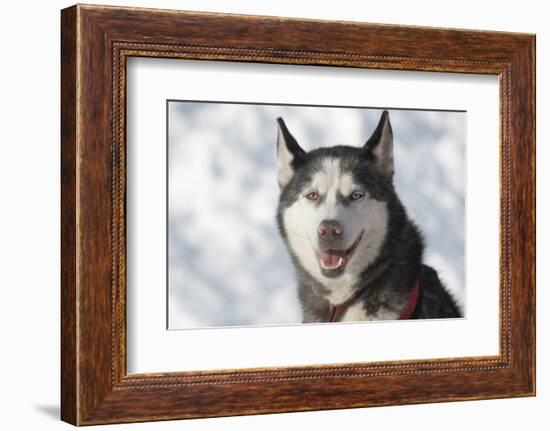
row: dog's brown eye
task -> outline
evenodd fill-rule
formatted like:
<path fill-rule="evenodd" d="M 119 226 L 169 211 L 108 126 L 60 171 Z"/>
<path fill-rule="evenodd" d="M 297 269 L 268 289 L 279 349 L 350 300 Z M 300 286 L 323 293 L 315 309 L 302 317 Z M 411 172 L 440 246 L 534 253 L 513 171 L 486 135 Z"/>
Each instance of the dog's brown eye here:
<path fill-rule="evenodd" d="M 311 192 L 307 194 L 306 195 L 305 197 L 309 200 L 314 201 L 318 199 L 318 193 L 316 192 Z"/>
<path fill-rule="evenodd" d="M 362 199 L 364 195 L 364 193 L 357 191 L 353 191 L 351 194 L 350 198 L 355 201 L 358 200 Z"/>

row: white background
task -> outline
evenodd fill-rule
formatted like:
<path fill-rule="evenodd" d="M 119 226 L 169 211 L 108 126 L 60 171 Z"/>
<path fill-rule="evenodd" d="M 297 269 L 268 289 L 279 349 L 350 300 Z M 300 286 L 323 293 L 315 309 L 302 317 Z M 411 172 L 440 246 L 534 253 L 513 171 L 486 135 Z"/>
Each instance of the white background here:
<path fill-rule="evenodd" d="M 3 344 L 0 362 L 2 374 L 0 393 L 3 408 L 0 417 L 1 428 L 13 430 L 24 429 L 54 430 L 71 428 L 57 420 L 59 405 L 59 79 L 59 9 L 71 4 L 63 1 L 35 2 L 6 2 L 0 17 L 2 37 L 2 63 L 0 85 L 2 116 L 0 131 L 0 177 L 2 204 L 0 230 L 1 286 L 5 295 L 1 310 Z M 549 194 L 542 194 L 550 183 L 549 171 L 541 169 L 550 162 L 550 150 L 543 143 L 548 141 L 548 123 L 539 120 L 537 128 L 538 142 L 538 263 L 538 397 L 531 398 L 303 413 L 98 427 L 112 429 L 244 430 L 294 428 L 336 429 L 349 427 L 379 429 L 466 430 L 484 428 L 504 430 L 531 429 L 546 429 L 550 420 L 548 411 L 550 385 L 548 327 L 550 323 L 544 312 L 550 304 L 544 286 L 548 284 L 548 273 L 542 263 L 549 260 L 549 230 L 541 221 L 550 217 Z M 544 1 L 486 2 L 463 0 L 459 2 L 415 1 L 358 2 L 353 0 L 342 0 L 338 2 L 205 0 L 189 1 L 144 1 L 134 0 L 102 3 L 167 8 L 333 19 L 357 20 L 386 23 L 531 32 L 537 32 L 537 117 L 550 118 L 548 53 L 550 35 Z"/>

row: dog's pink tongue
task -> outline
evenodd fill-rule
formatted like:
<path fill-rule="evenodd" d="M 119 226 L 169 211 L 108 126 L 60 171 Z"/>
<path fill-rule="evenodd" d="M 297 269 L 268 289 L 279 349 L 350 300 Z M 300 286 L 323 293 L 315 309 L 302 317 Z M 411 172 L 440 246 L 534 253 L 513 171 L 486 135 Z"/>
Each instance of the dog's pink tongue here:
<path fill-rule="evenodd" d="M 334 250 L 322 250 L 320 251 L 319 252 L 319 256 L 325 266 L 335 266 L 337 265 L 340 258 L 340 255 Z"/>

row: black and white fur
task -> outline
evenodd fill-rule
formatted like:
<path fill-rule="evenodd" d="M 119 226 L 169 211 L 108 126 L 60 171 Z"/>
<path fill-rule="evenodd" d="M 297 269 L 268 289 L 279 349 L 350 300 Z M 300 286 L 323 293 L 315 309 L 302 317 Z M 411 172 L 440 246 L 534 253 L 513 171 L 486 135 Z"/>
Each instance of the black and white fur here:
<path fill-rule="evenodd" d="M 384 111 L 376 128 L 363 147 L 339 146 L 320 148 L 307 152 L 303 150 L 287 128 L 282 118 L 278 118 L 277 158 L 280 195 L 277 216 L 278 227 L 297 270 L 299 297 L 303 312 L 303 322 L 327 322 L 331 308 L 350 300 L 354 300 L 341 317 L 340 321 L 385 320 L 397 320 L 407 304 L 407 298 L 417 279 L 420 279 L 420 293 L 412 318 L 446 318 L 461 317 L 460 310 L 441 282 L 435 270 L 423 263 L 423 240 L 418 229 L 408 216 L 394 189 L 393 135 L 388 112 Z"/>

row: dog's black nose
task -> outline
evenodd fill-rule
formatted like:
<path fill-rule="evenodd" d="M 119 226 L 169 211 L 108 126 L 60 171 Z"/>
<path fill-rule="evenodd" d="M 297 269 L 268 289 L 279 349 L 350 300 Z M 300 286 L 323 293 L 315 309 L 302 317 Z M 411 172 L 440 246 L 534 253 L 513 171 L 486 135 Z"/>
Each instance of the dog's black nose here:
<path fill-rule="evenodd" d="M 343 234 L 343 228 L 341 224 L 335 220 L 325 220 L 320 223 L 318 230 L 318 238 L 326 240 L 336 240 L 341 238 Z"/>

